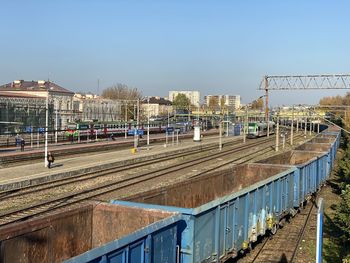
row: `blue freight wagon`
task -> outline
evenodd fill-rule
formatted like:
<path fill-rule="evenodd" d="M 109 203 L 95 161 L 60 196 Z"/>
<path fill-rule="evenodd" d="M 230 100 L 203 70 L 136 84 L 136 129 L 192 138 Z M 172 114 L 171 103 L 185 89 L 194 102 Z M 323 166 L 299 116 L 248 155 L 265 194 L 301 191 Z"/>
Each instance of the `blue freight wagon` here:
<path fill-rule="evenodd" d="M 185 224 L 184 220 L 182 220 L 182 215 L 176 215 L 152 224 L 137 231 L 123 238 L 112 241 L 100 247 L 95 248 L 85 253 L 65 261 L 65 263 L 87 262 L 96 263 L 122 263 L 126 262 L 149 263 L 147 262 L 161 263 L 165 262 L 172 263 L 178 262 L 179 254 L 180 252 L 178 242 L 179 237 L 178 234 L 184 228 Z"/>
<path fill-rule="evenodd" d="M 251 242 L 255 242 L 259 235 L 264 235 L 267 230 L 275 231 L 279 220 L 289 208 L 293 206 L 293 180 L 294 174 L 297 170 L 293 167 L 279 166 L 260 164 L 239 165 L 231 169 L 218 172 L 163 188 L 150 191 L 128 198 L 129 201 L 112 201 L 116 204 L 145 207 L 151 209 L 163 209 L 168 211 L 181 213 L 186 221 L 186 227 L 181 235 L 180 252 L 180 262 L 216 262 L 234 256 L 242 249 L 246 249 Z"/>
<path fill-rule="evenodd" d="M 273 164 L 288 165 L 295 166 L 299 172 L 295 173 L 294 182 L 294 201 L 293 199 L 294 208 L 298 208 L 305 199 L 308 196 L 316 192 L 325 182 L 329 175 L 328 163 L 329 157 L 328 152 L 299 151 L 292 150 L 260 161 L 257 163 Z M 292 214 L 296 211 L 291 210 Z"/>
<path fill-rule="evenodd" d="M 161 210 L 148 210 L 137 207 L 128 207 L 98 202 L 89 202 L 74 208 L 31 219 L 11 225 L 1 226 L 0 231 L 0 262 L 6 263 L 21 262 L 40 262 L 57 263 L 89 251 L 89 258 L 84 258 L 84 262 L 92 260 L 91 255 L 100 260 L 122 260 L 117 262 L 150 262 L 172 262 L 178 250 L 176 245 L 178 236 L 177 235 L 178 230 L 181 226 L 181 216 Z M 95 249 L 106 243 L 111 253 Z M 68 262 L 75 262 L 74 258 Z"/>
<path fill-rule="evenodd" d="M 325 152 L 327 156 L 327 174 L 331 174 L 330 173 L 332 166 L 333 158 L 331 154 L 332 143 L 304 143 L 296 148 L 295 150 L 301 151 L 316 152 Z"/>

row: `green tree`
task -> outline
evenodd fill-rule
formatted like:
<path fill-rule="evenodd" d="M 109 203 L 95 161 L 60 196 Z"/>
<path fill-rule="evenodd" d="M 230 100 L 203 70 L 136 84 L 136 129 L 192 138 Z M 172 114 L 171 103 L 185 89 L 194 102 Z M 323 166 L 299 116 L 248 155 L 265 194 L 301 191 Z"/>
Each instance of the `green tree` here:
<path fill-rule="evenodd" d="M 335 215 L 334 222 L 337 226 L 338 228 L 342 230 L 342 234 L 341 237 L 342 241 L 348 244 L 349 246 L 350 242 L 350 185 L 348 184 L 342 192 L 341 197 L 342 197 L 342 201 L 337 207 L 337 212 Z"/>
<path fill-rule="evenodd" d="M 345 185 L 349 183 L 350 183 L 350 147 L 348 143 L 348 137 L 346 136 L 344 136 L 343 141 L 344 155 L 342 159 L 338 162 L 338 174 L 341 178 L 343 182 L 342 184 Z"/>
<path fill-rule="evenodd" d="M 191 104 L 189 99 L 187 98 L 185 94 L 181 94 L 181 93 L 177 95 L 173 101 L 173 107 L 174 105 L 176 109 L 188 109 L 190 105 Z"/>

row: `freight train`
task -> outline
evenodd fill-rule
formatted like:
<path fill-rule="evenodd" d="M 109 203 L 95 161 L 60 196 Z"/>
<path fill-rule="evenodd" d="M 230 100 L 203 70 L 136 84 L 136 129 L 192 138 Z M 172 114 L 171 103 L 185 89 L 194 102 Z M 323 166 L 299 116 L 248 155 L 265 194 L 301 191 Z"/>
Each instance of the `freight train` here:
<path fill-rule="evenodd" d="M 319 134 L 316 139 L 308 142 L 306 148 L 295 150 L 272 157 L 258 163 L 240 165 L 224 171 L 216 172 L 177 183 L 130 196 L 123 201 L 112 201 L 113 204 L 136 209 L 149 209 L 149 211 L 164 211 L 164 213 L 175 213 L 175 215 L 142 228 L 130 234 L 65 261 L 70 263 L 95 262 L 180 262 L 184 263 L 209 262 L 222 262 L 229 258 L 235 257 L 241 251 L 248 249 L 252 243 L 256 242 L 259 236 L 276 232 L 280 223 L 286 216 L 294 216 L 307 200 L 319 190 L 329 177 L 335 158 L 340 139 L 340 131 L 331 127 Z"/>

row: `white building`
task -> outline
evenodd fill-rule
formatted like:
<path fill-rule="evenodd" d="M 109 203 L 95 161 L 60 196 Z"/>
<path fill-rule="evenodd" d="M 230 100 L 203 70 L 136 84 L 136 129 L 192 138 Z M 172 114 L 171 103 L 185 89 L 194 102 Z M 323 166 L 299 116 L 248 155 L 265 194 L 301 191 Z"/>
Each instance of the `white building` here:
<path fill-rule="evenodd" d="M 186 95 L 186 97 L 190 100 L 191 104 L 197 106 L 197 107 L 200 106 L 200 92 L 198 91 L 169 91 L 169 99 L 172 103 L 178 94 L 182 94 Z"/>
<path fill-rule="evenodd" d="M 228 107 L 231 107 L 235 109 L 239 109 L 241 105 L 240 100 L 240 95 L 208 95 L 204 97 L 207 106 L 209 106 L 210 100 L 214 97 L 219 107 L 222 106 L 220 105 L 222 100 L 224 101 L 224 105 Z"/>
<path fill-rule="evenodd" d="M 17 97 L 21 96 L 34 99 L 36 98 L 44 100 L 48 99 L 49 104 L 53 105 L 53 109 L 55 113 L 55 117 L 54 119 L 55 125 L 59 129 L 65 128 L 68 122 L 72 121 L 73 117 L 73 99 L 74 93 L 50 81 L 41 80 L 35 81 L 16 80 L 12 82 L 0 86 L 0 92 L 5 95 L 11 96 L 10 93 Z M 34 126 L 30 122 L 25 125 Z M 40 116 L 35 116 L 38 118 Z"/>
<path fill-rule="evenodd" d="M 141 106 L 141 111 L 143 112 L 144 118 L 147 118 L 149 111 L 149 116 L 152 117 L 166 116 L 170 113 L 172 113 L 172 105 L 171 101 L 165 99 L 160 97 L 150 97 L 148 102 L 148 99 L 143 100 Z"/>
<path fill-rule="evenodd" d="M 126 104 L 132 111 L 135 102 L 129 102 L 125 100 L 119 100 L 103 99 L 98 96 L 94 94 L 86 94 L 76 93 L 74 96 L 74 114 L 75 120 L 88 121 L 96 120 L 101 121 L 116 121 L 123 120 L 127 117 L 125 115 L 131 116 L 131 113 L 125 113 Z"/>

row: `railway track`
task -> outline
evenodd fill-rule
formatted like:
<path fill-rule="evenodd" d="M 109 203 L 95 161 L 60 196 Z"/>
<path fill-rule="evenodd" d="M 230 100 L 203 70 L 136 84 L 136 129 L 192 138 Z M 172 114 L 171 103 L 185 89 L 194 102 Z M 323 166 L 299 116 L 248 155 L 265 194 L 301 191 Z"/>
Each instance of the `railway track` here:
<path fill-rule="evenodd" d="M 171 160 L 174 160 L 191 155 L 199 154 L 203 154 L 203 151 L 207 152 L 215 150 L 219 147 L 210 145 L 208 146 L 202 146 L 198 149 L 188 150 L 178 153 L 170 153 L 165 156 L 152 159 L 149 159 L 128 164 L 127 166 L 123 163 L 110 168 L 105 168 L 101 171 L 97 173 L 96 171 L 88 173 L 80 174 L 74 176 L 52 180 L 46 182 L 38 183 L 34 185 L 22 186 L 21 188 L 4 191 L 0 191 L 0 201 L 3 200 L 20 196 L 22 195 L 45 190 L 66 185 L 70 183 L 76 183 L 101 177 L 112 173 L 116 173 L 126 171 L 133 169 Z M 226 142 L 225 147 L 238 145 L 242 142 L 232 141 L 234 142 Z M 254 142 L 247 144 L 247 146 L 254 144 Z"/>
<path fill-rule="evenodd" d="M 38 201 L 33 204 L 26 205 L 22 207 L 8 210 L 5 212 L 0 213 L 0 225 L 6 225 L 17 221 L 21 221 L 57 209 L 69 206 L 85 200 L 93 198 L 124 189 L 125 189 L 171 174 L 188 169 L 192 168 L 196 165 L 200 165 L 216 159 L 240 152 L 254 146 L 261 146 L 269 143 L 274 140 L 274 136 L 254 143 L 249 143 L 236 148 L 223 150 L 223 151 L 193 160 L 182 161 L 182 163 L 169 166 L 160 171 L 149 171 L 116 180 L 108 180 L 103 183 L 84 189 L 59 195 L 54 197 L 51 197 L 46 200 Z M 2 199 L 9 198 L 12 200 L 16 195 L 22 197 L 28 193 L 33 194 L 59 187 L 70 184 L 79 182 L 90 179 L 74 178 L 75 181 L 56 182 L 52 185 L 44 184 L 34 190 L 29 188 L 13 193 L 2 194 Z M 259 156 L 273 150 L 266 146 L 261 152 L 249 153 L 243 156 L 238 157 L 228 160 L 224 165 L 244 163 Z M 90 176 L 103 177 L 120 171 L 120 167 L 89 175 Z M 196 174 L 195 176 L 200 176 L 218 168 L 214 167 Z M 136 164 L 137 167 L 146 165 L 144 164 Z M 122 168 L 123 171 L 133 168 Z M 174 155 L 170 158 L 174 159 Z M 154 164 L 155 160 L 151 162 Z"/>
<path fill-rule="evenodd" d="M 270 234 L 259 241 L 250 252 L 250 253 L 229 262 L 245 263 L 248 262 L 252 263 L 273 262 L 295 262 L 297 253 L 304 235 L 306 227 L 313 214 L 314 214 L 315 204 L 312 199 L 294 218 L 291 218 L 289 222 L 285 222 L 285 225 L 280 229 L 279 229 L 275 235 Z"/>

